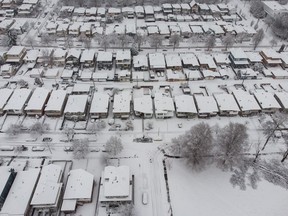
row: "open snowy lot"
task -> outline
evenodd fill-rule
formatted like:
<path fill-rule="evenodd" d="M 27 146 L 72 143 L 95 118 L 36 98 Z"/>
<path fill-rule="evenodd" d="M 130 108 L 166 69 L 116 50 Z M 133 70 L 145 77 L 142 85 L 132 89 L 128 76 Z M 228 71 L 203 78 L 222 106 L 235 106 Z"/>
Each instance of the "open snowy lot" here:
<path fill-rule="evenodd" d="M 223 172 L 219 169 L 213 166 L 202 172 L 194 172 L 186 166 L 184 161 L 174 159 L 171 163 L 171 170 L 168 169 L 168 175 L 173 214 L 176 215 L 186 216 L 193 215 L 205 216 L 218 215 L 226 215 L 241 216 L 245 215 L 254 216 L 270 216 L 272 215 L 283 216 L 287 215 L 288 207 L 286 204 L 288 200 L 288 196 L 287 191 L 279 186 L 276 186 L 264 180 L 260 181 L 256 190 L 255 190 L 248 186 L 246 190 L 243 191 L 236 187 L 234 188 L 229 182 L 231 172 Z"/>

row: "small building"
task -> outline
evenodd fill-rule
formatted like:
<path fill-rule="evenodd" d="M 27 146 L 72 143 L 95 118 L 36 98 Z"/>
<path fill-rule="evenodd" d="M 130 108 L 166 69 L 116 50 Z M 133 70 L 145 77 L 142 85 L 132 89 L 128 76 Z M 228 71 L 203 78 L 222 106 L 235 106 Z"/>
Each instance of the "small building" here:
<path fill-rule="evenodd" d="M 217 66 L 226 65 L 230 65 L 231 62 L 230 61 L 227 54 L 221 53 L 218 53 L 214 54 L 213 58 Z"/>
<path fill-rule="evenodd" d="M 58 117 L 62 116 L 67 99 L 67 92 L 64 90 L 53 90 L 48 101 L 44 111 L 45 111 L 45 115 L 55 117 L 53 116 Z"/>
<path fill-rule="evenodd" d="M 77 65 L 75 66 L 79 65 L 80 62 L 81 50 L 73 48 L 69 50 L 67 55 L 66 58 L 66 64 L 75 65 Z"/>
<path fill-rule="evenodd" d="M 198 69 L 200 67 L 197 57 L 192 53 L 186 53 L 188 54 L 184 53 L 186 54 L 180 54 L 181 60 L 182 58 L 182 63 L 184 68 L 194 69 Z"/>
<path fill-rule="evenodd" d="M 68 175 L 68 178 L 64 193 L 63 200 L 61 208 L 61 212 L 69 213 L 70 212 L 75 212 L 76 210 L 77 205 L 83 205 L 84 203 L 88 203 L 92 201 L 92 195 L 94 183 L 94 175 L 82 169 L 74 169 L 76 170 L 71 170 Z"/>
<path fill-rule="evenodd" d="M 79 120 L 83 120 L 86 118 L 86 114 L 88 106 L 88 95 L 69 95 L 64 112 L 65 116 L 67 119 L 71 119 L 75 121 Z"/>
<path fill-rule="evenodd" d="M 219 111 L 218 108 L 217 104 L 214 97 L 212 96 L 208 96 L 196 95 L 198 96 L 193 96 L 195 97 L 195 101 L 197 108 L 198 113 L 198 117 L 202 118 L 216 116 Z"/>
<path fill-rule="evenodd" d="M 129 167 L 127 166 L 118 166 L 120 167 L 107 166 L 102 173 L 99 192 L 99 202 L 103 205 L 111 205 L 116 206 L 125 203 L 129 203 L 133 202 L 134 186 L 134 175 L 132 175 Z"/>
<path fill-rule="evenodd" d="M 261 109 L 254 96 L 243 90 L 239 89 L 237 90 L 233 90 L 233 92 L 232 93 L 240 109 L 239 115 L 244 116 L 256 115 L 257 114 L 261 111 Z"/>
<path fill-rule="evenodd" d="M 135 6 L 135 13 L 137 18 L 140 19 L 144 19 L 145 15 L 143 6 Z"/>
<path fill-rule="evenodd" d="M 27 65 L 28 69 L 33 69 L 35 66 L 36 65 L 39 54 L 40 51 L 38 50 L 30 50 L 28 51 L 27 52 L 27 53 L 24 58 L 24 62 L 29 65 Z"/>
<path fill-rule="evenodd" d="M 250 64 L 250 65 L 261 64 L 259 63 L 263 64 L 262 63 L 263 58 L 262 57 L 259 53 L 260 52 L 245 52 L 247 56 L 248 60 Z"/>
<path fill-rule="evenodd" d="M 154 102 L 154 107 L 155 117 L 158 118 L 169 118 L 174 116 L 175 109 L 173 100 L 170 96 L 164 95 L 160 93 L 155 93 Z"/>
<path fill-rule="evenodd" d="M 174 99 L 176 111 L 176 115 L 178 118 L 182 117 L 187 118 L 191 118 L 197 116 L 197 111 L 193 96 L 189 95 L 177 95 L 179 96 L 175 96 Z"/>
<path fill-rule="evenodd" d="M 271 17 L 274 18 L 278 15 L 282 13 L 287 12 L 287 9 L 277 1 L 264 1 L 262 2 L 264 11 Z"/>
<path fill-rule="evenodd" d="M 214 61 L 212 56 L 207 54 L 201 54 L 197 55 L 197 57 L 199 62 L 200 68 L 209 70 L 214 71 L 216 71 L 217 67 L 217 66 Z"/>
<path fill-rule="evenodd" d="M 30 205 L 30 201 L 32 197 L 39 175 L 40 171 L 40 169 L 32 169 L 28 168 L 30 169 L 26 171 L 21 171 L 17 172 L 17 175 L 10 189 L 9 193 L 1 210 L 0 215 L 2 216 L 7 215 L 24 216 L 29 215 Z"/>
<path fill-rule="evenodd" d="M 9 114 L 22 115 L 24 110 L 25 105 L 29 99 L 32 91 L 29 89 L 15 89 L 12 95 L 8 101 L 4 108 L 4 112 L 5 111 Z"/>
<path fill-rule="evenodd" d="M 178 70 L 182 70 L 182 62 L 180 56 L 177 54 L 167 54 L 165 55 L 166 63 L 166 68 L 169 69 Z"/>
<path fill-rule="evenodd" d="M 50 90 L 43 88 L 36 88 L 33 93 L 31 97 L 28 102 L 27 106 L 24 109 L 27 115 L 34 115 L 41 116 L 43 115 L 45 106 L 48 100 L 50 94 Z"/>
<path fill-rule="evenodd" d="M 288 71 L 284 69 L 281 67 L 276 67 L 275 69 L 274 67 L 272 71 L 271 69 L 272 77 L 272 78 L 277 79 L 287 79 L 288 77 Z"/>
<path fill-rule="evenodd" d="M 1 22 L 0 23 L 0 33 L 2 34 L 7 33 L 10 28 L 15 22 L 15 20 L 13 19 L 5 19 Z M 14 15 L 14 10 L 6 10 L 5 12 L 5 16 L 7 16 L 7 11 L 12 12 L 11 16 L 13 17 Z"/>
<path fill-rule="evenodd" d="M 87 50 L 85 49 L 82 53 L 81 57 L 80 62 L 84 67 L 94 67 L 95 63 L 95 51 L 93 50 Z"/>
<path fill-rule="evenodd" d="M 235 68 L 245 68 L 249 67 L 249 60 L 245 52 L 240 48 L 231 48 L 230 51 L 229 58 L 231 62 L 231 65 Z"/>
<path fill-rule="evenodd" d="M 281 109 L 281 107 L 272 93 L 264 91 L 256 91 L 254 94 L 255 97 L 262 110 L 262 112 L 267 113 L 273 113 Z"/>
<path fill-rule="evenodd" d="M 163 4 L 162 5 L 163 14 L 165 15 L 172 14 L 173 13 L 173 9 L 171 4 L 169 3 L 165 3 Z"/>
<path fill-rule="evenodd" d="M 149 64 L 150 70 L 152 70 L 156 72 L 161 72 L 165 71 L 166 67 L 166 65 L 165 58 L 163 53 L 149 53 L 148 56 L 149 60 Z"/>
<path fill-rule="evenodd" d="M 53 56 L 53 60 L 55 65 L 58 66 L 64 66 L 66 62 L 67 51 L 60 48 L 56 48 L 54 51 Z"/>
<path fill-rule="evenodd" d="M 244 69 L 238 69 L 236 70 L 236 74 L 238 78 L 239 79 L 243 80 L 247 79 L 251 80 L 252 79 L 257 79 L 258 73 L 259 72 L 252 70 L 254 69 L 248 68 Z"/>
<path fill-rule="evenodd" d="M 109 101 L 110 97 L 108 94 L 100 93 L 95 92 L 92 100 L 90 109 L 89 114 L 90 114 L 90 118 L 106 118 L 108 117 L 109 109 Z"/>
<path fill-rule="evenodd" d="M 100 70 L 105 68 L 106 69 L 110 69 L 111 71 L 113 64 L 113 56 L 112 52 L 99 51 L 98 53 L 96 63 L 97 61 L 98 69 Z"/>
<path fill-rule="evenodd" d="M 16 71 L 14 67 L 12 66 L 14 65 L 9 64 L 6 64 L 2 65 L 0 69 L 1 75 L 3 78 L 9 78 L 15 75 Z"/>
<path fill-rule="evenodd" d="M 131 68 L 131 51 L 129 50 L 118 50 L 116 53 L 116 67 L 120 68 L 121 69 L 127 69 Z"/>
<path fill-rule="evenodd" d="M 142 6 L 144 7 L 145 19 L 146 22 L 154 22 L 155 20 L 154 15 L 154 11 L 153 6 L 148 5 L 144 5 L 146 6 Z"/>
<path fill-rule="evenodd" d="M 138 56 L 133 56 L 133 68 L 138 71 L 147 71 L 149 67 L 148 66 L 148 59 L 146 55 L 136 55 Z"/>
<path fill-rule="evenodd" d="M 53 22 L 49 21 L 48 23 L 47 21 L 46 28 L 46 32 L 50 35 L 55 35 L 57 30 L 58 24 L 58 23 Z"/>
<path fill-rule="evenodd" d="M 89 94 L 91 87 L 91 86 L 87 84 L 77 83 L 76 83 L 73 88 L 72 90 L 72 94 L 76 94 L 74 95 L 79 94 L 77 95 L 82 94 Z"/>
<path fill-rule="evenodd" d="M 62 185 L 62 175 L 63 171 L 60 165 L 50 164 L 49 165 L 43 166 L 41 172 L 35 191 L 30 204 L 33 209 L 46 209 L 55 210 L 58 208 L 60 199 Z"/>
<path fill-rule="evenodd" d="M 70 24 L 66 23 L 59 22 L 58 25 L 56 32 L 57 36 L 64 37 L 68 35 L 68 31 L 69 25 Z"/>
<path fill-rule="evenodd" d="M 275 92 L 274 96 L 278 102 L 281 106 L 281 110 L 287 112 L 288 110 L 288 93 L 286 92 Z"/>
<path fill-rule="evenodd" d="M 260 51 L 260 55 L 262 56 L 263 60 L 262 60 L 264 65 L 272 67 L 279 66 L 282 64 L 281 57 L 279 53 L 278 53 L 274 50 L 270 48 L 271 49 L 264 49 Z"/>
<path fill-rule="evenodd" d="M 190 14 L 191 10 L 191 8 L 189 4 L 187 3 L 181 3 L 180 6 L 181 6 L 181 10 L 182 14 Z"/>
<path fill-rule="evenodd" d="M 219 115 L 222 116 L 236 116 L 239 112 L 240 111 L 238 106 L 233 96 L 234 95 L 224 93 L 222 94 L 214 94 L 214 97 L 217 103 L 219 111 Z"/>
<path fill-rule="evenodd" d="M 114 95 L 113 114 L 114 118 L 118 118 L 125 119 L 129 118 L 131 110 L 130 105 L 131 107 L 131 92 L 128 90 L 124 91 L 121 91 L 117 94 Z"/>
<path fill-rule="evenodd" d="M 4 108 L 7 103 L 7 102 L 11 96 L 13 92 L 13 90 L 12 89 L 4 88 L 2 89 L 0 89 L 0 96 L 1 94 L 0 101 L 0 115 L 3 115 L 4 113 Z"/>
<path fill-rule="evenodd" d="M 77 37 L 80 33 L 80 27 L 84 24 L 80 22 L 75 22 L 73 23 L 70 25 L 69 24 L 68 30 L 68 34 L 72 36 Z"/>
<path fill-rule="evenodd" d="M 135 116 L 139 117 L 148 118 L 152 118 L 153 116 L 153 102 L 151 96 L 152 95 L 144 95 L 140 97 L 137 97 L 133 98 L 133 105 Z"/>
<path fill-rule="evenodd" d="M 59 73 L 59 68 L 49 68 L 45 71 L 44 76 L 45 78 L 50 79 L 56 79 L 58 77 Z"/>
<path fill-rule="evenodd" d="M 98 82 L 106 82 L 108 77 L 108 73 L 104 71 L 103 72 L 99 71 L 97 72 L 92 74 L 92 77 L 93 81 Z"/>
<path fill-rule="evenodd" d="M 21 46 L 12 46 L 6 54 L 5 57 L 6 55 L 6 63 L 22 64 L 20 63 L 22 63 L 27 52 L 25 47 Z"/>

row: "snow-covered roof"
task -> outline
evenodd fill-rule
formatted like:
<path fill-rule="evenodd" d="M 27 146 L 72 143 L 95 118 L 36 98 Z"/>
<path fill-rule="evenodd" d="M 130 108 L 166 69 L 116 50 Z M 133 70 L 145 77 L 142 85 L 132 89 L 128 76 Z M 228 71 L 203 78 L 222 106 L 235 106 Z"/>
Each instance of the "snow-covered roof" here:
<path fill-rule="evenodd" d="M 130 108 L 131 96 L 131 92 L 127 90 L 128 91 L 122 91 L 115 95 L 114 96 L 113 113 L 130 113 Z"/>
<path fill-rule="evenodd" d="M 172 98 L 167 96 L 160 93 L 155 93 L 154 103 L 155 107 L 155 113 L 158 114 L 166 113 L 168 112 L 175 111 L 174 103 Z"/>
<path fill-rule="evenodd" d="M 283 109 L 288 109 L 288 93 L 286 92 L 275 92 L 275 96 L 278 100 L 278 102 L 279 100 Z"/>
<path fill-rule="evenodd" d="M 69 69 L 65 69 L 62 71 L 61 78 L 65 78 L 63 79 L 68 78 L 72 78 L 73 74 L 73 70 Z"/>
<path fill-rule="evenodd" d="M 104 188 L 104 195 L 106 198 L 109 197 L 126 197 L 130 195 L 130 168 L 127 166 L 118 166 L 120 167 L 106 166 L 103 172 L 102 181 Z"/>
<path fill-rule="evenodd" d="M 184 65 L 191 65 L 195 67 L 198 67 L 199 65 L 198 59 L 197 58 L 194 54 L 190 53 L 182 53 L 184 54 L 180 54 L 180 56 L 182 60 Z"/>
<path fill-rule="evenodd" d="M 230 61 L 227 54 L 221 53 L 216 53 L 214 54 L 213 54 L 215 62 L 217 63 L 215 64 L 230 64 Z"/>
<path fill-rule="evenodd" d="M 214 94 L 214 96 L 218 105 L 219 110 L 222 111 L 240 111 L 238 106 L 233 96 L 234 95 L 224 93 L 222 94 Z"/>
<path fill-rule="evenodd" d="M 20 110 L 22 109 L 29 98 L 31 93 L 31 90 L 29 89 L 15 89 L 13 93 L 8 102 L 4 108 L 4 110 Z"/>
<path fill-rule="evenodd" d="M 193 33 L 195 33 L 202 34 L 203 32 L 203 30 L 201 26 L 197 25 L 190 25 L 190 27 Z"/>
<path fill-rule="evenodd" d="M 140 67 L 148 67 L 148 59 L 146 55 L 136 55 L 138 56 L 133 56 L 133 66 L 137 68 Z"/>
<path fill-rule="evenodd" d="M 279 68 L 275 67 L 277 68 L 273 68 L 273 70 L 271 70 L 271 72 L 275 78 L 281 77 L 279 78 L 286 77 L 284 78 L 288 77 L 288 71 L 287 71 L 282 68 L 278 67 Z"/>
<path fill-rule="evenodd" d="M 145 7 L 144 5 L 144 10 L 146 15 L 149 14 L 149 15 L 154 14 L 154 10 L 152 6 L 148 5 L 146 5 Z"/>
<path fill-rule="evenodd" d="M 29 101 L 27 106 L 25 108 L 26 111 L 31 110 L 42 110 L 44 106 L 48 96 L 49 96 L 50 90 L 43 88 L 36 88 L 33 93 Z"/>
<path fill-rule="evenodd" d="M 189 95 L 179 95 L 174 97 L 176 110 L 179 113 L 197 113 L 197 111 L 193 96 Z"/>
<path fill-rule="evenodd" d="M 86 61 L 93 61 L 95 57 L 95 51 L 90 49 L 90 50 L 85 49 L 82 53 L 80 61 L 82 63 Z"/>
<path fill-rule="evenodd" d="M 197 106 L 198 113 L 217 113 L 218 111 L 218 107 L 216 102 L 213 96 L 204 96 L 196 95 L 195 98 Z"/>
<path fill-rule="evenodd" d="M 129 50 L 117 50 L 116 55 L 116 61 L 122 61 L 129 60 L 130 62 L 131 58 L 131 51 Z"/>
<path fill-rule="evenodd" d="M 216 69 L 217 67 L 213 59 L 213 57 L 207 54 L 199 54 L 198 56 L 197 54 L 198 61 L 199 59 L 199 64 L 202 65 L 208 65 L 209 69 Z"/>
<path fill-rule="evenodd" d="M 261 109 L 254 96 L 243 90 L 239 89 L 233 91 L 233 94 L 239 106 L 241 111 L 260 111 Z"/>
<path fill-rule="evenodd" d="M 66 98 L 67 92 L 64 90 L 53 90 L 48 101 L 46 106 L 45 111 L 61 111 L 62 108 L 64 104 Z"/>
<path fill-rule="evenodd" d="M 67 51 L 60 48 L 57 48 L 55 49 L 53 54 L 54 58 L 65 58 L 66 57 Z"/>
<path fill-rule="evenodd" d="M 281 107 L 275 98 L 272 93 L 268 92 L 265 92 L 264 90 L 262 91 L 256 91 L 254 94 L 255 97 L 259 104 L 262 109 L 280 109 Z"/>
<path fill-rule="evenodd" d="M 150 68 L 152 69 L 156 69 L 160 68 L 161 69 L 165 69 L 166 67 L 165 58 L 163 53 L 149 53 L 149 60 Z"/>
<path fill-rule="evenodd" d="M 137 97 L 133 99 L 134 111 L 146 114 L 153 114 L 153 105 L 151 95 L 144 95 L 140 97 Z"/>
<path fill-rule="evenodd" d="M 37 59 L 39 54 L 39 50 L 29 50 L 24 58 L 24 61 L 36 61 Z"/>
<path fill-rule="evenodd" d="M 59 68 L 48 68 L 44 75 L 46 78 L 56 78 L 58 76 L 59 72 Z"/>
<path fill-rule="evenodd" d="M 232 48 L 231 47 L 230 52 L 233 56 L 235 59 L 248 59 L 247 55 L 246 54 L 243 50 L 242 48 Z"/>
<path fill-rule="evenodd" d="M 76 170 L 71 170 L 68 175 L 69 176 L 67 182 L 64 195 L 63 198 L 64 200 L 69 199 L 69 200 L 74 199 L 89 199 L 92 197 L 93 185 L 94 178 L 93 174 L 90 173 L 82 169 L 74 169 Z"/>
<path fill-rule="evenodd" d="M 166 54 L 165 56 L 167 67 L 182 67 L 182 64 L 180 56 L 177 54 Z"/>
<path fill-rule="evenodd" d="M 81 54 L 81 50 L 74 48 L 73 48 L 69 50 L 66 58 L 71 57 L 78 58 L 79 59 Z"/>
<path fill-rule="evenodd" d="M 108 94 L 95 92 L 91 103 L 90 113 L 107 113 L 108 111 L 109 104 L 109 100 L 110 96 Z"/>
<path fill-rule="evenodd" d="M 18 56 L 24 49 L 25 51 L 25 47 L 21 46 L 12 46 L 7 53 L 7 55 Z"/>
<path fill-rule="evenodd" d="M 1 94 L 0 101 L 0 109 L 3 109 L 8 100 L 12 94 L 13 92 L 13 90 L 11 89 L 3 88 L 5 89 L 0 89 L 0 96 Z"/>
<path fill-rule="evenodd" d="M 281 60 L 284 62 L 282 63 L 288 64 L 288 52 L 281 52 L 280 54 Z"/>
<path fill-rule="evenodd" d="M 261 50 L 262 55 L 263 53 L 265 57 L 273 59 L 278 59 L 280 58 L 280 54 L 273 49 L 271 48 L 266 48 L 264 49 Z"/>
<path fill-rule="evenodd" d="M 112 62 L 113 55 L 112 52 L 99 51 L 97 57 L 97 62 Z"/>
<path fill-rule="evenodd" d="M 2 208 L 1 211 L 0 215 L 16 215 L 18 216 L 23 215 L 27 215 L 27 210 L 29 207 L 31 198 L 33 194 L 36 183 L 39 175 L 40 169 L 30 169 L 26 171 L 20 171 L 18 172 L 6 199 Z"/>
<path fill-rule="evenodd" d="M 26 4 L 36 4 L 40 1 L 38 0 L 23 0 L 23 2 L 21 3 Z"/>
<path fill-rule="evenodd" d="M 65 114 L 68 113 L 83 113 L 85 112 L 88 99 L 88 95 L 69 95 L 64 112 Z"/>
<path fill-rule="evenodd" d="M 135 6 L 135 12 L 138 13 L 144 13 L 144 9 L 143 6 Z"/>
<path fill-rule="evenodd" d="M 88 93 L 90 90 L 90 85 L 78 83 L 76 83 L 73 88 L 72 93 Z"/>
<path fill-rule="evenodd" d="M 259 52 L 246 52 L 246 54 L 250 62 L 254 63 L 258 63 L 262 62 L 262 58 L 263 59 L 261 55 L 260 56 Z"/>
<path fill-rule="evenodd" d="M 41 174 L 31 202 L 31 205 L 34 206 L 52 205 L 53 206 L 57 204 L 59 198 L 62 185 L 62 183 L 60 183 L 62 176 L 62 168 L 58 165 L 52 164 L 48 164 L 50 165 L 44 166 L 42 167 Z"/>

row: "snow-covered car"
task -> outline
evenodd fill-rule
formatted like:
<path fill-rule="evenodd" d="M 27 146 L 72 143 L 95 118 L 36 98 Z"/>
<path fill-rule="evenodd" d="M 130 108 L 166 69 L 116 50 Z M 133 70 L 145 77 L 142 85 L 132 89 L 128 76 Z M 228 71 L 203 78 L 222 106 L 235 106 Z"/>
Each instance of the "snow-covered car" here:
<path fill-rule="evenodd" d="M 45 149 L 45 147 L 35 146 L 33 146 L 32 149 L 32 151 L 44 151 Z"/>
<path fill-rule="evenodd" d="M 0 146 L 0 151 L 13 151 L 14 150 L 14 146 Z"/>
<path fill-rule="evenodd" d="M 71 152 L 75 149 L 71 146 L 65 146 L 64 149 L 64 151 L 69 152 Z"/>
<path fill-rule="evenodd" d="M 282 135 L 281 131 L 275 131 L 274 133 L 274 137 L 277 138 L 281 138 L 282 136 Z"/>
<path fill-rule="evenodd" d="M 148 196 L 147 192 L 143 192 L 142 195 L 142 203 L 145 205 L 149 204 L 148 203 Z"/>
<path fill-rule="evenodd" d="M 100 150 L 100 149 L 96 147 L 97 148 L 92 148 L 91 147 L 90 152 L 99 152 Z"/>

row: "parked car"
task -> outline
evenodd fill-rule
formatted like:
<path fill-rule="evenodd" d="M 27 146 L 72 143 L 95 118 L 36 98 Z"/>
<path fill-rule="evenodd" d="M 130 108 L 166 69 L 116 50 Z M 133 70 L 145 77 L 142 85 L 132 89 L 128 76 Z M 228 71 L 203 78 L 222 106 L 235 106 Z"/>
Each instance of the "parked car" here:
<path fill-rule="evenodd" d="M 147 192 L 143 192 L 142 195 L 142 203 L 145 205 L 149 204 L 148 203 L 148 196 Z"/>
<path fill-rule="evenodd" d="M 99 152 L 100 150 L 100 149 L 96 147 L 97 148 L 92 148 L 91 147 L 90 152 Z"/>
<path fill-rule="evenodd" d="M 14 146 L 0 146 L 0 151 L 13 151 L 14 150 Z"/>
<path fill-rule="evenodd" d="M 44 137 L 42 140 L 42 142 L 52 142 L 52 138 L 48 137 Z"/>
<path fill-rule="evenodd" d="M 35 146 L 33 146 L 32 149 L 32 151 L 44 151 L 45 149 L 45 147 Z"/>
<path fill-rule="evenodd" d="M 65 146 L 64 149 L 64 151 L 69 152 L 71 152 L 75 149 L 71 146 Z"/>

